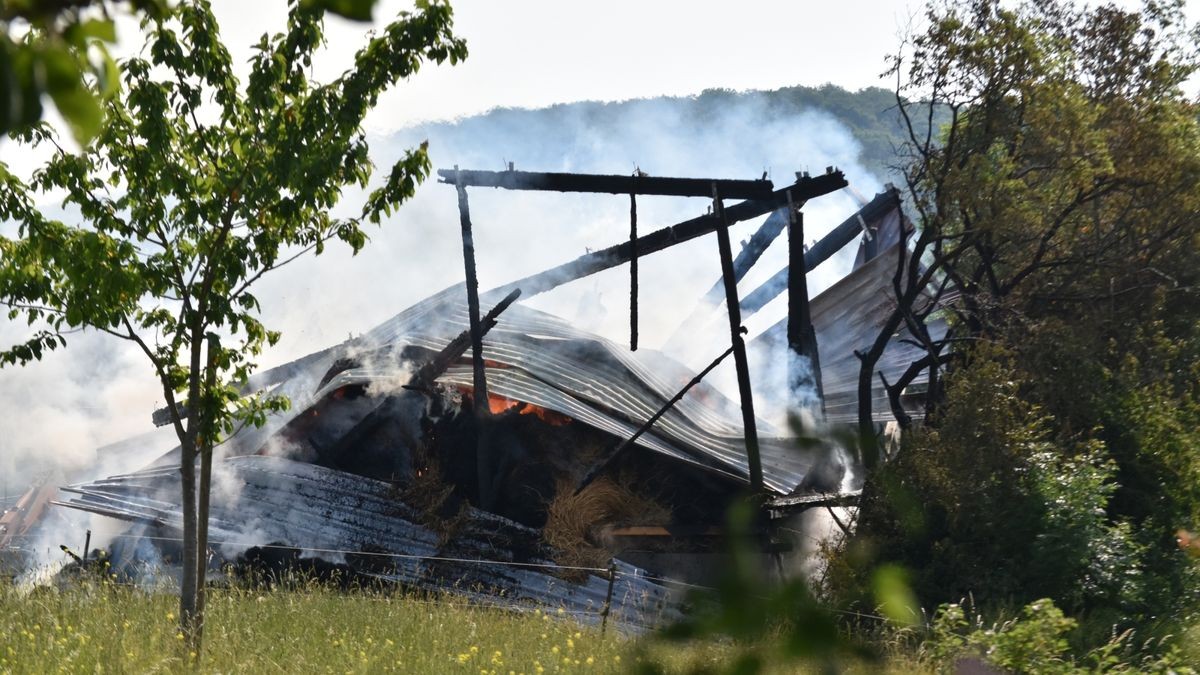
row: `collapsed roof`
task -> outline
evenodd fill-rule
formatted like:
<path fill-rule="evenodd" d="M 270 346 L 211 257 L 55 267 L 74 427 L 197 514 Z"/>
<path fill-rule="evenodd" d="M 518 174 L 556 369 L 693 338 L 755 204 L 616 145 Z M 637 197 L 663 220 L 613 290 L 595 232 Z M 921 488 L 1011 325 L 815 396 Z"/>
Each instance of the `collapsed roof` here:
<path fill-rule="evenodd" d="M 564 605 L 584 618 L 595 616 L 597 593 L 609 583 L 590 568 L 583 579 L 571 583 L 556 576 L 551 551 L 537 534 L 546 508 L 517 495 L 494 513 L 468 506 L 465 527 L 448 543 L 405 498 L 402 487 L 419 479 L 435 459 L 446 462 L 481 433 L 461 410 L 476 406 L 473 363 L 460 352 L 433 380 L 414 387 L 412 375 L 472 327 L 461 284 L 414 305 L 361 337 L 255 376 L 250 387 L 290 396 L 293 409 L 270 417 L 264 427 L 242 429 L 223 445 L 222 491 L 214 497 L 211 531 L 228 557 L 252 546 L 280 546 L 345 560 L 365 574 L 427 588 L 446 588 L 462 578 L 526 602 Z M 662 417 L 635 439 L 637 470 L 658 469 L 695 508 L 671 502 L 672 522 L 708 518 L 752 480 L 739 405 L 702 381 L 676 403 L 670 403 L 695 374 L 663 353 L 643 349 L 634 352 L 546 313 L 518 305 L 509 307 L 483 340 L 481 357 L 488 387 L 486 407 L 510 423 L 532 412 L 542 427 L 512 427 L 506 477 L 545 500 L 563 479 L 572 487 L 603 454 L 595 449 L 633 437 L 658 413 Z M 831 419 L 848 420 L 857 380 L 853 352 L 874 338 L 887 305 L 889 253 L 897 253 L 903 220 L 894 191 L 878 196 L 803 256 L 809 270 L 864 231 L 872 242 L 849 276 L 812 300 L 812 322 L 821 348 L 823 389 Z M 178 532 L 182 523 L 175 472 L 179 455 L 170 452 L 148 470 L 68 486 L 62 505 L 135 523 L 130 536 Z M 785 433 L 757 419 L 763 488 L 780 497 L 839 491 L 851 459 L 829 447 L 801 447 Z M 637 568 L 618 562 L 622 608 L 613 610 L 632 626 L 653 622 L 647 615 L 677 612 L 679 598 Z M 537 292 L 637 256 L 632 241 L 478 296 L 485 310 L 523 282 Z M 667 247 L 679 237 L 695 237 L 712 225 L 704 217 L 643 237 Z M 770 197 L 728 208 L 742 219 L 792 201 L 770 192 Z M 901 344 L 879 365 L 890 380 L 911 361 Z M 763 333 L 759 345 L 786 344 L 786 321 Z M 841 174 L 817 178 L 821 190 L 833 189 Z M 784 228 L 776 211 L 770 237 Z M 758 259 L 744 250 L 737 263 Z M 777 285 L 757 295 L 783 292 Z"/>

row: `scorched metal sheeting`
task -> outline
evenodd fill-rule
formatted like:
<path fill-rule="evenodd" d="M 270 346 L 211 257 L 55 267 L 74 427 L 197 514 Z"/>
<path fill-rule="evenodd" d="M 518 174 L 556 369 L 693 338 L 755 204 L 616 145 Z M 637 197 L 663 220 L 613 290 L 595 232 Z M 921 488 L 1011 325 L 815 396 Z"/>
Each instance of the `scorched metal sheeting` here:
<path fill-rule="evenodd" d="M 278 457 L 253 456 L 233 458 L 220 463 L 211 508 L 209 534 L 212 546 L 228 558 L 252 546 L 283 544 L 327 560 L 375 556 L 372 576 L 421 588 L 451 590 L 459 595 L 495 602 L 498 596 L 513 607 L 560 607 L 583 621 L 598 622 L 608 589 L 608 579 L 593 573 L 579 584 L 550 575 L 554 563 L 542 557 L 517 558 L 516 550 L 536 550 L 539 532 L 479 509 L 470 509 L 468 526 L 455 539 L 452 553 L 442 553 L 437 533 L 416 522 L 417 513 L 396 499 L 387 483 Z M 179 532 L 182 527 L 177 470 L 153 469 L 62 488 L 74 496 L 62 505 Z M 643 570 L 618 561 L 610 618 L 632 628 L 645 628 L 679 616 L 679 598 L 665 587 L 646 578 Z M 502 545 L 504 541 L 519 541 L 523 546 Z"/>

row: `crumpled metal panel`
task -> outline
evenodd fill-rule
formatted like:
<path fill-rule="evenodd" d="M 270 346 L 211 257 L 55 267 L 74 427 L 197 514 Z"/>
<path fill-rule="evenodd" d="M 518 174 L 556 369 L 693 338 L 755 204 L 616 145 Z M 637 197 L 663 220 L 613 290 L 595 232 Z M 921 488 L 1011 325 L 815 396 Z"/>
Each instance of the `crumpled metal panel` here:
<path fill-rule="evenodd" d="M 664 355 L 643 349 L 635 354 L 599 336 L 582 331 L 551 315 L 516 304 L 499 317 L 499 324 L 484 337 L 484 358 L 490 362 L 487 372 L 490 392 L 554 410 L 620 437 L 628 437 L 694 376 L 692 372 Z M 733 416 L 737 405 L 703 382 L 698 386 L 707 404 L 689 395 L 659 419 L 652 432 L 639 439 L 640 446 L 748 482 L 749 472 L 741 423 Z M 452 293 L 444 292 L 406 310 L 365 336 L 367 341 L 380 344 L 411 345 L 435 351 L 469 326 L 465 304 L 455 300 Z M 790 494 L 801 482 L 817 458 L 813 452 L 800 449 L 766 422 L 759 420 L 760 448 L 766 487 L 780 494 Z M 470 369 L 455 367 L 442 376 L 438 381 L 470 388 Z"/>
<path fill-rule="evenodd" d="M 471 509 L 469 524 L 453 541 L 453 553 L 441 553 L 438 534 L 417 522 L 417 513 L 394 496 L 386 483 L 279 457 L 247 456 L 216 463 L 209 530 L 212 547 L 228 560 L 252 546 L 279 544 L 303 550 L 304 555 L 336 562 L 359 561 L 370 555 L 388 561 L 388 568 L 373 575 L 419 588 L 445 591 L 495 603 L 497 596 L 516 607 L 560 608 L 582 621 L 597 622 L 608 591 L 608 579 L 592 572 L 579 584 L 553 576 L 551 560 L 527 553 L 537 550 L 538 532 L 492 513 Z M 153 524 L 170 531 L 182 531 L 177 470 L 155 469 L 64 487 L 73 496 L 59 504 L 127 521 Z M 680 616 L 679 595 L 646 578 L 646 571 L 618 561 L 610 619 L 640 630 Z M 504 541 L 520 542 L 521 546 L 503 546 Z"/>
<path fill-rule="evenodd" d="M 879 255 L 867 261 L 812 300 L 810 310 L 819 350 L 826 419 L 835 422 L 852 422 L 857 421 L 858 381 L 861 362 L 854 353 L 868 350 L 895 306 L 892 282 L 896 267 L 900 244 L 896 244 Z M 895 382 L 910 364 L 926 355 L 924 349 L 905 341 L 913 338 L 902 326 L 890 341 L 876 365 L 876 370 L 883 373 L 889 382 Z M 756 338 L 752 346 L 765 346 L 772 351 L 785 349 L 787 322 L 785 318 Z M 885 422 L 893 419 L 887 395 L 876 376 L 872 381 L 872 408 L 874 421 Z M 932 339 L 941 340 L 946 336 L 947 326 L 944 320 L 933 318 L 927 324 Z M 925 384 L 929 378 L 924 370 L 912 384 Z"/>
<path fill-rule="evenodd" d="M 694 376 L 693 372 L 665 355 L 645 349 L 633 353 L 601 337 L 579 330 L 555 316 L 516 304 L 505 311 L 483 341 L 490 391 L 499 395 L 531 403 L 568 416 L 624 439 L 630 436 Z M 323 394 L 367 376 L 360 372 L 347 372 L 314 392 L 330 365 L 339 357 L 393 347 L 397 353 L 406 345 L 436 352 L 470 326 L 461 285 L 439 293 L 407 309 L 350 344 L 328 351 L 321 359 L 313 355 L 299 360 L 274 390 L 287 393 L 294 403 L 290 411 L 270 416 L 263 429 L 245 428 L 225 445 L 228 455 L 257 453 L 286 424 L 320 400 Z M 637 445 L 744 482 L 750 478 L 738 405 L 703 382 L 658 421 L 652 431 L 639 438 Z M 818 457 L 813 451 L 801 449 L 765 421 L 757 421 L 765 486 L 774 493 L 788 495 L 800 485 Z M 470 368 L 454 366 L 438 380 L 442 383 L 471 388 Z M 480 300 L 485 310 L 501 299 L 492 291 Z M 177 464 L 177 455 L 162 458 L 160 466 Z M 384 377 L 375 364 L 375 376 Z"/>

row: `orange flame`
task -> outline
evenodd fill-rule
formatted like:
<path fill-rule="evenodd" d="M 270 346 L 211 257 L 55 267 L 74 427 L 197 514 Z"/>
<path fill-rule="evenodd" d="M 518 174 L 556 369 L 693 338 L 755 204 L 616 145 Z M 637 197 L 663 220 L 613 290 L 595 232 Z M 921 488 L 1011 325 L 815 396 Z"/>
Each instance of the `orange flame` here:
<path fill-rule="evenodd" d="M 516 408 L 519 415 L 534 415 L 543 422 L 552 426 L 564 426 L 572 422 L 572 418 L 557 412 L 530 403 L 512 399 L 489 392 L 488 397 L 489 410 L 494 416 Z M 462 393 L 467 396 L 471 396 L 473 390 L 469 388 L 462 388 Z"/>

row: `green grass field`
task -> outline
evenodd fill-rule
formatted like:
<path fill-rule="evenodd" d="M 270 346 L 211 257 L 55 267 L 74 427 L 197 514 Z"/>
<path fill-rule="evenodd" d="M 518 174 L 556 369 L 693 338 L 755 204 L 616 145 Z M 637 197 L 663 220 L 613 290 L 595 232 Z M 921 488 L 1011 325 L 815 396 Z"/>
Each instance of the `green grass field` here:
<path fill-rule="evenodd" d="M 214 589 L 210 595 L 203 654 L 198 660 L 186 652 L 177 629 L 177 599 L 168 593 L 149 593 L 105 583 L 84 582 L 65 590 L 45 588 L 26 593 L 0 582 L 0 673 L 151 673 L 195 670 L 201 672 L 376 673 L 381 672 L 460 673 L 628 672 L 639 658 L 639 641 L 611 629 L 606 634 L 553 612 L 521 612 L 467 605 L 460 599 L 335 590 L 313 585 L 274 591 Z M 688 648 L 657 646 L 650 650 L 657 662 L 671 670 L 687 670 L 719 659 L 724 649 L 716 644 Z"/>
<path fill-rule="evenodd" d="M 25 591 L 0 580 L 0 673 L 465 673 L 493 674 L 667 672 L 756 672 L 769 673 L 826 672 L 829 667 L 842 672 L 930 673 L 955 671 L 959 658 L 1015 658 L 1020 672 L 1191 672 L 1196 655 L 1190 647 L 1154 658 L 1132 657 L 1126 637 L 1115 638 L 1106 654 L 1076 660 L 1066 651 L 1061 616 L 1014 619 L 952 639 L 931 632 L 872 625 L 845 628 L 873 647 L 876 657 L 861 659 L 844 652 L 832 665 L 784 655 L 787 638 L 777 629 L 747 643 L 708 637 L 680 643 L 581 625 L 561 612 L 527 611 L 468 604 L 456 596 L 427 596 L 368 590 L 342 590 L 315 583 L 292 584 L 281 590 L 211 589 L 203 654 L 190 654 L 177 627 L 177 598 L 168 591 L 149 592 L 101 581 L 85 580 Z M 752 653 L 760 669 L 739 671 Z"/>

